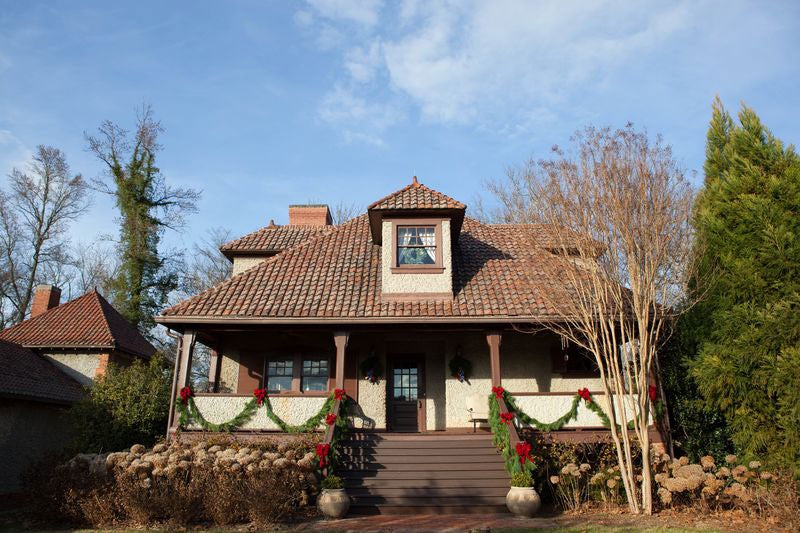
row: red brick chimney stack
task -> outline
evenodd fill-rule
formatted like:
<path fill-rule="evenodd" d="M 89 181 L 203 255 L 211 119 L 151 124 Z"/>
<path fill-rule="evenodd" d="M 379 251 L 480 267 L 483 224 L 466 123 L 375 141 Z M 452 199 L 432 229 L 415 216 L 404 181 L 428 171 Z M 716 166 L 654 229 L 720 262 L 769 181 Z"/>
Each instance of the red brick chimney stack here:
<path fill-rule="evenodd" d="M 47 284 L 40 284 L 35 289 L 31 310 L 31 318 L 42 314 L 50 309 L 58 306 L 60 302 L 61 290 L 57 287 Z"/>
<path fill-rule="evenodd" d="M 289 226 L 296 226 L 302 225 L 306 226 L 323 226 L 332 225 L 332 219 L 327 205 L 289 205 Z"/>

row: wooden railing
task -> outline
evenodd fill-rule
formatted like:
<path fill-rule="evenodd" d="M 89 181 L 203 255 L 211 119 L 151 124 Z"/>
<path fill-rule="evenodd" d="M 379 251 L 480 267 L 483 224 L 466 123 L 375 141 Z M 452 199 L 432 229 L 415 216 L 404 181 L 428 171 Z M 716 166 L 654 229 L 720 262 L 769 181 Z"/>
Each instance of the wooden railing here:
<path fill-rule="evenodd" d="M 516 426 L 513 422 L 508 424 L 509 436 L 509 447 L 512 453 L 515 453 L 516 449 L 516 446 L 520 441 Z M 506 405 L 505 400 L 501 397 L 499 397 L 495 400 L 497 401 L 500 415 L 509 412 Z"/>
<path fill-rule="evenodd" d="M 332 424 L 327 426 L 322 443 L 330 446 L 330 452 L 328 464 L 329 465 L 332 453 L 333 441 L 336 429 L 336 424 Z M 335 400 L 331 411 L 338 419 L 340 408 L 341 400 Z M 323 477 L 327 477 L 329 473 L 329 466 L 326 466 L 322 471 Z"/>

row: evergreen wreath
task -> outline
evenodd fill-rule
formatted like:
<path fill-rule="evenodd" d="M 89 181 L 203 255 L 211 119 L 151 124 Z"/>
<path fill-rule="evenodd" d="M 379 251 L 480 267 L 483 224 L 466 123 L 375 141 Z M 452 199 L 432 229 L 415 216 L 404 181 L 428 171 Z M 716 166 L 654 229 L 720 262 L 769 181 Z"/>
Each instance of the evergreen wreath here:
<path fill-rule="evenodd" d="M 372 383 L 376 383 L 383 377 L 383 367 L 380 359 L 376 356 L 371 356 L 361 362 L 360 367 L 360 373 L 364 378 Z"/>
<path fill-rule="evenodd" d="M 471 361 L 459 355 L 456 355 L 450 360 L 449 365 L 450 374 L 461 382 L 468 381 L 472 373 L 472 365 Z"/>

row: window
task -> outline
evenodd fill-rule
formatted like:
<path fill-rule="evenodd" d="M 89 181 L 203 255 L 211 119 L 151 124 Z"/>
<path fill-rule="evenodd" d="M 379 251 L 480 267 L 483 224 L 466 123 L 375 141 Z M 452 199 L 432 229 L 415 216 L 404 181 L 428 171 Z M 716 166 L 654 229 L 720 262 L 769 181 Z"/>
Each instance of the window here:
<path fill-rule="evenodd" d="M 393 372 L 393 398 L 397 400 L 405 400 L 409 401 L 417 400 L 418 396 L 418 367 L 415 365 L 399 365 L 394 367 Z"/>
<path fill-rule="evenodd" d="M 328 387 L 329 371 L 327 358 L 304 358 L 302 364 L 301 391 L 326 391 Z"/>
<path fill-rule="evenodd" d="M 271 358 L 266 361 L 266 387 L 268 392 L 272 394 L 277 393 L 324 392 L 329 391 L 330 381 L 330 357 L 313 354 L 308 356 L 300 355 L 293 355 Z"/>
<path fill-rule="evenodd" d="M 287 391 L 292 389 L 293 375 L 293 359 L 287 358 L 288 359 L 271 360 L 268 362 L 267 381 L 267 387 L 268 392 L 280 392 Z"/>
<path fill-rule="evenodd" d="M 434 226 L 397 226 L 397 247 L 396 252 L 397 266 L 408 265 L 418 266 L 421 265 L 436 265 L 436 232 Z"/>

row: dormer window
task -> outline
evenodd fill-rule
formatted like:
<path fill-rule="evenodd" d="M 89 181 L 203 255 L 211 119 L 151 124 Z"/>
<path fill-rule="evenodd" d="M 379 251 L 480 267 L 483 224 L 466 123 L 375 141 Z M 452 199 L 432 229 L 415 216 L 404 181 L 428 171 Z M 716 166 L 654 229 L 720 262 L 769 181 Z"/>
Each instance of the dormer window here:
<path fill-rule="evenodd" d="M 437 272 L 442 270 L 441 247 L 441 220 L 395 220 L 393 230 L 393 262 L 392 267 L 393 271 L 406 272 L 420 271 L 425 272 Z"/>

